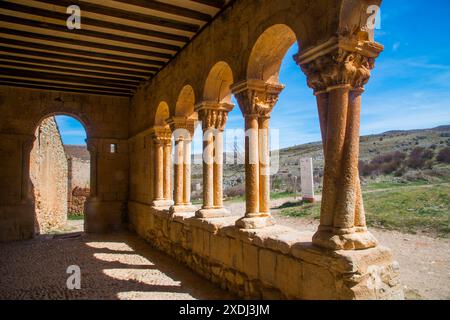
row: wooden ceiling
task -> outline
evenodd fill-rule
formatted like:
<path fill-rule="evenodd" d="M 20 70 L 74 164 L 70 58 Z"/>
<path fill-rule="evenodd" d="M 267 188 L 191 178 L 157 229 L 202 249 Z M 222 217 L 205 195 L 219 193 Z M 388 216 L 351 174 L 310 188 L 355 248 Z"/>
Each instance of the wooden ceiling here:
<path fill-rule="evenodd" d="M 149 79 L 161 69 L 231 1 L 229 0 L 38 0 L 0 0 L 0 85 L 14 86 L 53 90 L 123 96 L 132 96 L 140 82 Z M 66 12 L 69 5 L 78 5 L 81 10 L 81 29 L 68 30 L 66 22 L 69 16 Z"/>

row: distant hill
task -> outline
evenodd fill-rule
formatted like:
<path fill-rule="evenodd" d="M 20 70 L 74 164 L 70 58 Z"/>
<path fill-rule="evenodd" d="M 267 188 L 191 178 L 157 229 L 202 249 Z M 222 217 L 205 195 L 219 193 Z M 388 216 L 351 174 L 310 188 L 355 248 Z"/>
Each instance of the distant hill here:
<path fill-rule="evenodd" d="M 450 145 L 450 125 L 445 125 L 430 129 L 404 130 L 391 131 L 379 134 L 364 136 L 360 137 L 360 159 L 364 161 L 368 161 L 381 154 L 397 151 L 408 153 L 413 149 L 417 147 L 424 147 L 439 150 Z M 279 150 L 279 174 L 285 174 L 300 175 L 299 164 L 299 159 L 303 157 L 309 157 L 313 158 L 315 172 L 323 170 L 323 155 L 321 142 L 313 142 Z M 227 183 L 227 179 L 244 179 L 244 165 L 224 165 L 224 182 Z M 202 174 L 202 165 L 193 165 L 193 181 L 200 182 Z M 202 155 L 194 155 L 197 157 Z"/>

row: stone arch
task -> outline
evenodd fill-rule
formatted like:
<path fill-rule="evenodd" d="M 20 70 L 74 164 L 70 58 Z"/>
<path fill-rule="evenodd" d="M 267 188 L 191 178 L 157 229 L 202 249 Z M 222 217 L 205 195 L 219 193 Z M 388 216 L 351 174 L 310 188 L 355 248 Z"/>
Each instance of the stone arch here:
<path fill-rule="evenodd" d="M 168 104 L 163 101 L 159 103 L 159 104 L 156 111 L 154 121 L 154 126 L 164 127 L 168 127 L 167 120 L 168 120 L 170 116 L 170 112 Z"/>
<path fill-rule="evenodd" d="M 282 61 L 290 47 L 297 41 L 297 37 L 294 31 L 288 26 L 284 24 L 275 24 L 264 31 L 259 37 L 255 43 L 250 54 L 247 70 L 247 78 L 249 79 L 262 80 L 269 83 L 279 83 L 279 72 Z"/>
<path fill-rule="evenodd" d="M 179 117 L 184 117 L 192 119 L 192 118 L 196 119 L 196 114 L 194 108 L 196 100 L 194 90 L 191 85 L 185 85 L 180 92 L 178 96 L 174 112 L 174 116 Z"/>
<path fill-rule="evenodd" d="M 64 225 L 68 214 L 78 212 L 79 214 L 84 212 L 83 205 L 89 195 L 89 191 L 91 187 L 91 181 L 84 180 L 85 184 L 82 186 L 73 184 L 71 168 L 74 162 L 72 158 L 68 156 L 64 144 L 59 126 L 54 117 L 64 115 L 76 120 L 80 123 L 84 131 L 88 136 L 87 125 L 88 121 L 85 117 L 73 114 L 69 112 L 59 112 L 46 110 L 45 116 L 39 117 L 33 133 L 34 141 L 27 151 L 26 157 L 29 163 L 25 168 L 24 173 L 28 181 L 28 189 L 27 187 L 28 198 L 31 202 L 34 208 L 33 213 L 35 232 L 40 233 L 44 230 L 47 231 L 54 227 L 59 227 Z M 90 176 L 91 164 L 81 165 L 86 169 L 85 174 Z M 76 197 L 79 203 L 74 205 Z M 41 126 L 46 129 L 41 131 Z"/>
<path fill-rule="evenodd" d="M 231 96 L 232 96 L 230 87 L 233 83 L 233 73 L 229 65 L 225 61 L 220 61 L 215 64 L 211 69 L 206 80 L 203 93 L 203 101 L 222 103 L 231 103 Z"/>
<path fill-rule="evenodd" d="M 69 116 L 75 119 L 81 123 L 86 133 L 87 138 L 92 137 L 93 133 L 92 125 L 88 117 L 84 114 L 76 111 L 72 111 L 60 110 L 53 108 L 48 108 L 43 111 L 36 121 L 33 121 L 31 130 L 31 134 L 34 135 L 37 128 L 41 125 L 42 121 L 50 117 L 61 115 Z"/>

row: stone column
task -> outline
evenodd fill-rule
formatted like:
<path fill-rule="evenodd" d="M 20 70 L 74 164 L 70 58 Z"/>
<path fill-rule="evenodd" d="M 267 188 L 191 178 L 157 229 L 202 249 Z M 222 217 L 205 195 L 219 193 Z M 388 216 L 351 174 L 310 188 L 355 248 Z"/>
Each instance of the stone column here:
<path fill-rule="evenodd" d="M 160 201 L 164 200 L 164 194 L 163 190 L 164 180 L 164 163 L 163 146 L 162 141 L 156 138 L 153 143 L 154 151 L 154 164 L 155 180 L 154 182 L 155 186 L 154 201 Z"/>
<path fill-rule="evenodd" d="M 223 148 L 223 130 L 217 130 L 216 133 L 214 142 L 213 147 L 214 145 L 214 158 L 213 169 L 214 177 L 213 181 L 214 199 L 214 208 L 223 208 Z"/>
<path fill-rule="evenodd" d="M 187 206 L 191 206 L 192 205 L 191 200 L 191 148 L 192 140 L 190 139 L 186 139 L 184 140 L 183 167 L 183 175 L 184 179 L 183 184 L 183 205 Z"/>
<path fill-rule="evenodd" d="M 375 59 L 383 49 L 381 45 L 367 41 L 356 42 L 352 40 L 343 38 L 335 38 L 318 47 L 311 49 L 296 56 L 296 61 L 307 76 L 309 86 L 314 89 L 317 100 L 323 143 L 325 161 L 320 226 L 313 238 L 313 243 L 322 247 L 335 250 L 346 250 L 371 248 L 377 246 L 377 241 L 366 227 L 358 169 L 361 96 L 364 86 L 370 78 L 370 71 L 374 66 Z"/>
<path fill-rule="evenodd" d="M 184 142 L 183 138 L 179 138 L 175 140 L 175 147 L 174 170 L 174 204 L 177 206 L 183 206 L 183 193 L 184 183 L 183 179 L 184 167 L 183 169 L 184 163 Z"/>
<path fill-rule="evenodd" d="M 163 148 L 164 166 L 164 175 L 163 179 L 164 199 L 170 201 L 172 198 L 171 178 L 172 156 L 172 146 L 171 139 L 166 139 L 164 142 Z"/>
<path fill-rule="evenodd" d="M 273 84 L 258 80 L 248 80 L 233 85 L 232 90 L 236 97 L 240 108 L 245 119 L 246 138 L 245 147 L 246 209 L 245 216 L 236 222 L 237 227 L 245 229 L 250 229 L 261 228 L 272 225 L 275 223 L 270 213 L 270 180 L 269 125 L 270 115 L 284 86 L 279 84 Z"/>
<path fill-rule="evenodd" d="M 214 159 L 214 147 L 213 149 L 214 137 L 213 130 L 210 128 L 203 128 L 203 203 L 202 210 L 209 210 L 213 209 L 214 205 L 214 189 L 213 191 L 214 177 L 213 165 Z M 199 214 L 203 211 L 198 211 L 197 214 L 198 217 L 206 217 Z"/>
<path fill-rule="evenodd" d="M 171 133 L 169 128 L 161 127 L 154 127 L 151 134 L 152 134 L 153 144 L 152 142 L 153 156 L 153 206 L 157 208 L 165 209 L 171 206 L 173 203 L 171 195 L 171 156 L 172 152 L 171 147 Z"/>
<path fill-rule="evenodd" d="M 195 212 L 195 208 L 191 203 L 191 143 L 194 132 L 194 128 L 195 120 L 188 119 L 184 117 L 173 117 L 168 120 L 175 143 L 175 153 L 174 176 L 174 197 L 175 203 L 170 208 L 170 214 L 178 213 Z"/>
<path fill-rule="evenodd" d="M 270 213 L 270 157 L 269 134 L 269 123 L 270 119 L 267 115 L 259 118 L 258 124 L 259 126 L 259 152 L 260 156 L 259 167 L 259 190 L 260 204 L 259 213 Z"/>
<path fill-rule="evenodd" d="M 228 115 L 234 106 L 226 103 L 204 102 L 196 106 L 196 110 L 202 123 L 203 135 L 203 205 L 201 209 L 196 212 L 196 217 L 201 218 L 216 218 L 225 216 L 230 213 L 223 207 L 223 188 L 222 184 L 223 176 L 223 135 Z"/>

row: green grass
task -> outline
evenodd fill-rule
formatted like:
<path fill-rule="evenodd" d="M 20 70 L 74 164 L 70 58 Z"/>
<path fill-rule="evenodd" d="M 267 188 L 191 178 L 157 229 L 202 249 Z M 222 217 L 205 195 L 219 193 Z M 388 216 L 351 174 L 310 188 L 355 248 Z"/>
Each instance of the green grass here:
<path fill-rule="evenodd" d="M 426 232 L 437 236 L 448 237 L 450 232 L 450 185 L 434 185 L 434 186 L 399 188 L 396 190 L 390 190 L 366 193 L 363 195 L 366 212 L 366 218 L 369 226 L 382 228 L 390 230 L 396 230 L 408 233 Z M 287 203 L 280 208 L 282 214 L 295 217 L 305 217 L 313 219 L 318 219 L 320 215 L 320 204 L 292 203 Z"/>
<path fill-rule="evenodd" d="M 68 216 L 68 220 L 74 221 L 75 220 L 84 220 L 84 214 L 81 215 L 77 214 L 73 214 L 69 213 Z"/>
<path fill-rule="evenodd" d="M 430 184 L 431 183 L 426 180 L 417 180 L 413 181 L 401 180 L 393 180 L 389 181 L 385 181 L 373 182 L 369 184 L 365 185 L 363 185 L 363 189 L 364 191 L 377 190 L 387 189 L 401 187 L 417 186 L 421 186 Z"/>

